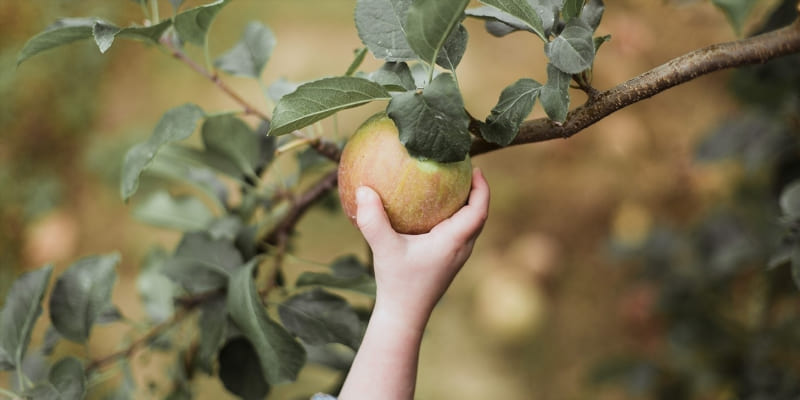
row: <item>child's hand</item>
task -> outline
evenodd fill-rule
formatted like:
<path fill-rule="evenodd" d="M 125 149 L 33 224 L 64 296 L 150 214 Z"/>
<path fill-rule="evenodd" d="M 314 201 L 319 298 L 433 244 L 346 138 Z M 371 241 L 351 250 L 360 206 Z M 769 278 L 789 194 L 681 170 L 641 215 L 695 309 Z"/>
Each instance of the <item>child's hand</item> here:
<path fill-rule="evenodd" d="M 471 193 L 467 204 L 454 215 L 436 226 L 428 233 L 420 235 L 406 235 L 397 233 L 392 229 L 378 195 L 369 187 L 360 187 L 357 192 L 357 224 L 373 251 L 377 289 L 375 313 L 386 313 L 394 318 L 421 329 L 427 320 L 433 308 L 469 256 L 487 217 L 489 201 L 489 187 L 481 172 L 477 168 L 473 170 Z"/>

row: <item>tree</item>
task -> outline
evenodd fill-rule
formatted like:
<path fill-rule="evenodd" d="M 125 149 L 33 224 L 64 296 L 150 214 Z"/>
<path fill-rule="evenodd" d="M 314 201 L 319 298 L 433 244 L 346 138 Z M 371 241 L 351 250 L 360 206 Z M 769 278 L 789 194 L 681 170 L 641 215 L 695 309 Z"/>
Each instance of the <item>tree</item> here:
<path fill-rule="evenodd" d="M 121 27 L 100 18 L 65 18 L 29 40 L 19 53 L 17 64 L 50 48 L 85 39 L 93 40 L 104 53 L 120 39 L 138 40 L 162 50 L 214 84 L 241 107 L 233 112 L 212 112 L 189 103 L 167 110 L 147 140 L 131 148 L 125 156 L 119 193 L 126 202 L 135 194 L 145 173 L 159 175 L 194 189 L 190 194 L 175 196 L 165 191 L 152 192 L 134 208 L 134 214 L 148 222 L 185 232 L 175 251 L 154 250 L 144 262 L 138 284 L 149 319 L 145 330 L 116 352 L 83 361 L 71 356 L 58 360 L 47 375 L 31 383 L 25 373 L 17 373 L 16 392 L 32 397 L 82 397 L 88 392 L 85 382 L 116 366 L 129 375 L 128 358 L 142 350 L 162 346 L 175 327 L 193 326 L 188 343 L 172 343 L 176 363 L 170 396 L 191 397 L 191 380 L 198 370 L 219 377 L 227 389 L 242 398 L 262 398 L 276 385 L 293 381 L 306 363 L 322 363 L 346 370 L 352 351 L 357 349 L 367 311 L 356 308 L 342 290 L 369 298 L 375 292 L 368 263 L 345 254 L 322 271 L 309 269 L 290 281 L 282 268 L 298 222 L 312 207 L 329 205 L 336 182 L 335 164 L 342 144 L 313 134 L 314 124 L 343 110 L 382 100 L 410 153 L 447 163 L 521 144 L 573 136 L 611 113 L 709 72 L 761 63 L 800 52 L 800 24 L 796 22 L 748 38 L 693 51 L 603 92 L 592 87 L 593 60 L 609 36 L 595 36 L 605 8 L 603 1 L 484 1 L 482 6 L 468 8 L 469 1 L 410 1 L 358 0 L 355 10 L 355 24 L 364 45 L 344 74 L 299 84 L 278 81 L 266 91 L 277 104 L 271 115 L 246 101 L 218 72 L 259 79 L 276 42 L 270 29 L 258 21 L 245 25 L 240 42 L 212 62 L 208 54 L 209 30 L 216 16 L 231 4 L 226 0 L 190 7 L 173 0 L 174 16 L 161 19 L 158 1 L 139 1 L 148 23 Z M 542 40 L 549 61 L 545 83 L 523 76 L 504 90 L 490 114 L 482 120 L 465 110 L 456 71 L 469 42 L 463 18 L 485 19 L 487 31 L 499 37 L 529 33 Z M 57 278 L 48 298 L 51 325 L 46 342 L 34 351 L 48 355 L 59 340 L 85 344 L 95 325 L 124 318 L 110 300 L 120 256 L 109 254 L 83 257 Z M 23 372 L 32 329 L 52 278 L 52 267 L 47 266 L 20 276 L 11 288 L 3 308 L 0 367 Z M 272 166 L 293 149 L 308 146 L 301 154 L 296 182 L 271 182 Z M 721 4 L 722 8 L 739 27 L 748 5 Z M 367 52 L 387 62 L 377 71 L 359 71 Z M 570 110 L 570 86 L 586 94 L 587 102 Z M 548 118 L 527 120 L 538 98 Z M 188 55 L 192 45 L 203 49 L 207 60 L 199 63 Z M 117 392 L 124 397 L 132 392 L 128 378 Z M 186 144 L 197 130 L 202 146 Z"/>

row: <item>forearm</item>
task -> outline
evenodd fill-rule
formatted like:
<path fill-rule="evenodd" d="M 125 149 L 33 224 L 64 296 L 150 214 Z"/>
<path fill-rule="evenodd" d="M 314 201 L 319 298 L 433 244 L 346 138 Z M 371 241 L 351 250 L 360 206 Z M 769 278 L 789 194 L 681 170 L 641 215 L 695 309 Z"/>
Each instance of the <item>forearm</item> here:
<path fill-rule="evenodd" d="M 411 321 L 398 316 L 378 302 L 374 310 L 361 345 L 339 396 L 340 400 L 380 399 L 385 400 L 408 400 L 413 399 L 416 380 L 418 358 L 424 327 L 429 315 L 423 315 Z"/>

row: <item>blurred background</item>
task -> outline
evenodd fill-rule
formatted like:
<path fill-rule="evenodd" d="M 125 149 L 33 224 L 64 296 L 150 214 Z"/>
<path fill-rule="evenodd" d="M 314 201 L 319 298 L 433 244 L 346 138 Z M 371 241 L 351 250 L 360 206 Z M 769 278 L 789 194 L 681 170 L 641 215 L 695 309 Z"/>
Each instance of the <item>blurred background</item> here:
<path fill-rule="evenodd" d="M 418 399 L 794 399 L 800 397 L 800 299 L 788 267 L 766 268 L 784 233 L 777 200 L 783 186 L 795 178 L 800 162 L 797 151 L 800 60 L 796 55 L 762 66 L 707 75 L 617 112 L 570 139 L 509 148 L 474 158 L 489 180 L 492 192 L 491 215 L 473 255 L 433 315 L 422 349 L 417 395 Z M 130 145 L 146 140 L 164 110 L 191 101 L 210 111 L 237 108 L 216 86 L 157 49 L 137 42 L 118 42 L 103 56 L 93 42 L 83 41 L 37 55 L 16 69 L 16 56 L 25 41 L 61 16 L 98 16 L 121 25 L 144 20 L 137 3 L 127 0 L 31 0 L 0 3 L 0 299 L 20 272 L 53 262 L 58 272 L 83 255 L 119 251 L 123 257 L 113 301 L 132 320 L 143 314 L 134 282 L 142 259 L 154 243 L 171 249 L 179 239 L 178 233 L 148 226 L 132 218 L 118 191 L 121 160 Z M 279 40 L 261 81 L 266 85 L 282 77 L 294 83 L 344 73 L 360 43 L 352 19 L 354 0 L 237 0 L 221 11 L 212 28 L 210 50 L 216 56 L 236 43 L 246 22 L 256 18 L 271 27 Z M 738 38 L 723 14 L 708 1 L 617 1 L 609 3 L 597 34 L 613 36 L 599 51 L 594 70 L 594 87 L 605 90 L 690 50 Z M 457 73 L 467 108 L 475 116 L 487 116 L 503 88 L 523 76 L 545 82 L 546 61 L 538 38 L 518 32 L 500 40 L 487 34 L 480 21 L 468 20 L 469 46 Z M 300 223 L 293 257 L 326 263 L 346 251 L 365 253 L 357 232 L 342 215 L 314 210 Z M 795 1 L 756 1 L 744 34 L 791 22 Z M 273 399 L 326 389 L 338 379 L 336 373 L 322 369 L 305 372 L 294 388 L 277 388 Z M 97 356 L 113 351 L 126 326 L 99 327 L 88 349 L 61 347 L 60 352 L 85 351 Z M 226 77 L 227 82 L 261 110 L 272 111 L 261 87 L 251 80 Z M 133 361 L 139 386 L 157 385 L 163 370 L 152 357 Z M 341 112 L 335 137 L 345 137 L 378 108 Z M 230 397 L 216 380 L 199 377 L 198 399 Z M 362 69 L 372 71 L 381 64 L 368 55 Z M 573 107 L 586 99 L 579 91 L 573 91 Z M 544 115 L 538 104 L 532 117 Z M 44 326 L 33 337 L 41 342 Z"/>

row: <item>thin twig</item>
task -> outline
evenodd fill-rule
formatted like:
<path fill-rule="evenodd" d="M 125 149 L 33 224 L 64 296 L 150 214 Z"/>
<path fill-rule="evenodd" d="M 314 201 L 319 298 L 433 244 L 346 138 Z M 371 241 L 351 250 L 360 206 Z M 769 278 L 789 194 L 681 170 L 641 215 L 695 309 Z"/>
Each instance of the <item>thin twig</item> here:
<path fill-rule="evenodd" d="M 254 115 L 265 121 L 269 121 L 267 115 L 262 112 L 248 102 L 223 81 L 216 72 L 212 72 L 196 62 L 179 49 L 172 44 L 166 36 L 161 38 L 160 43 L 170 52 L 172 56 L 181 61 L 195 71 L 208 79 L 237 103 L 243 107 L 245 114 Z"/>

